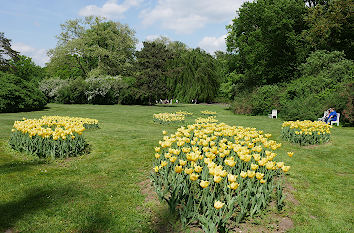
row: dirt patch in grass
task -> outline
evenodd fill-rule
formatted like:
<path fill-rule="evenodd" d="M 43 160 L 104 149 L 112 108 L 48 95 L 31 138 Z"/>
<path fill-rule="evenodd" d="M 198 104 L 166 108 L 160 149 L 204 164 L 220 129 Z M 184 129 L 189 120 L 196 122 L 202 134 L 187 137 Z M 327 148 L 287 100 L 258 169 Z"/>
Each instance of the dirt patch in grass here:
<path fill-rule="evenodd" d="M 147 179 L 137 184 L 141 187 L 141 192 L 145 197 L 145 202 L 152 202 L 156 203 L 157 202 L 159 203 L 158 197 L 155 191 L 151 181 L 150 179 Z"/>
<path fill-rule="evenodd" d="M 288 182 L 286 182 L 284 188 L 284 190 L 283 191 L 286 197 L 286 201 L 287 201 L 295 205 L 299 205 L 300 204 L 298 200 L 295 198 L 293 193 L 295 192 L 295 188 Z"/>

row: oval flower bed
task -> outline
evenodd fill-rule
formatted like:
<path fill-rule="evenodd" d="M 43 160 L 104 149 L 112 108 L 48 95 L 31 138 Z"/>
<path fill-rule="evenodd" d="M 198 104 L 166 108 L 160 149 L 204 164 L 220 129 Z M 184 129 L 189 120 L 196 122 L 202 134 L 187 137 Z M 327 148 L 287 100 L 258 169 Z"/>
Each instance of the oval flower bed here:
<path fill-rule="evenodd" d="M 9 141 L 10 146 L 14 149 L 21 152 L 25 152 L 36 155 L 40 157 L 49 157 L 56 158 L 54 157 L 64 158 L 82 153 L 85 149 L 87 145 L 83 136 L 81 135 L 86 128 L 98 128 L 98 121 L 93 119 L 73 117 L 49 116 L 44 116 L 40 119 L 24 119 L 21 121 L 15 121 Z"/>
<path fill-rule="evenodd" d="M 210 116 L 206 118 L 204 118 L 200 117 L 196 119 L 195 118 L 195 123 L 200 123 L 198 124 L 205 123 L 215 123 L 219 121 L 214 117 L 216 116 Z"/>
<path fill-rule="evenodd" d="M 153 114 L 153 121 L 156 123 L 162 124 L 179 123 L 183 123 L 185 119 L 185 117 L 183 114 L 171 113 L 159 113 L 157 114 Z"/>
<path fill-rule="evenodd" d="M 276 150 L 282 145 L 270 139 L 271 134 L 263 135 L 263 131 L 258 131 L 254 128 L 246 128 L 227 125 L 223 123 L 219 124 L 206 124 L 195 124 L 179 128 L 174 134 L 164 136 L 163 140 L 159 142 L 160 147 L 155 147 L 154 171 L 152 177 L 153 184 L 160 199 L 167 202 L 171 211 L 179 214 L 181 220 L 184 225 L 194 222 L 198 222 L 205 232 L 223 232 L 228 228 L 230 219 L 238 222 L 246 216 L 252 216 L 258 213 L 268 205 L 272 193 L 275 187 L 274 178 L 285 172 L 289 171 L 290 167 L 281 162 L 275 162 Z"/>
<path fill-rule="evenodd" d="M 205 111 L 201 111 L 202 115 L 209 116 L 215 116 L 216 114 L 216 112 L 214 112 L 207 110 L 203 110 Z"/>
<path fill-rule="evenodd" d="M 288 141 L 293 143 L 297 143 L 301 145 L 309 145 L 325 143 L 329 141 L 331 132 L 330 131 L 331 125 L 326 124 L 325 122 L 319 121 L 312 121 L 307 120 L 303 121 L 287 121 L 282 124 L 282 130 L 281 134 L 284 139 Z"/>

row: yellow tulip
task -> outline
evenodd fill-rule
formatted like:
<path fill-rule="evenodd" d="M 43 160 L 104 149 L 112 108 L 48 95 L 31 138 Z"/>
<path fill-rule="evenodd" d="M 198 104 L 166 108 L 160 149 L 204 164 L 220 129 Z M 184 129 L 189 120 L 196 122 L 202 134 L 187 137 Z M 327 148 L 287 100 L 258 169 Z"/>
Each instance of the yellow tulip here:
<path fill-rule="evenodd" d="M 201 180 L 200 185 L 202 188 L 205 188 L 209 186 L 209 181 L 207 181 Z"/>
<path fill-rule="evenodd" d="M 170 156 L 170 162 L 174 163 L 177 159 L 177 157 L 176 156 L 172 156 L 171 158 Z"/>
<path fill-rule="evenodd" d="M 219 209 L 221 209 L 223 207 L 225 203 L 223 203 L 219 201 L 215 201 L 214 204 L 214 208 Z"/>
<path fill-rule="evenodd" d="M 282 168 L 284 166 L 284 162 L 279 162 L 276 164 L 278 168 Z"/>
<path fill-rule="evenodd" d="M 231 182 L 235 182 L 238 176 L 239 175 L 236 175 L 228 174 L 228 181 Z"/>
<path fill-rule="evenodd" d="M 294 155 L 294 152 L 287 152 L 288 156 L 291 157 Z"/>
<path fill-rule="evenodd" d="M 193 172 L 193 168 L 185 168 L 185 170 L 184 170 L 187 175 L 188 173 L 188 175 L 192 173 Z"/>
<path fill-rule="evenodd" d="M 160 152 L 160 147 L 155 147 L 155 152 Z"/>
<path fill-rule="evenodd" d="M 220 176 L 214 176 L 214 181 L 215 183 L 219 183 L 222 179 L 222 177 Z"/>
<path fill-rule="evenodd" d="M 202 171 L 203 167 L 199 166 L 194 166 L 194 171 L 198 173 L 200 173 Z"/>
<path fill-rule="evenodd" d="M 198 175 L 194 173 L 190 174 L 190 180 L 195 181 L 198 179 L 199 175 Z"/>
<path fill-rule="evenodd" d="M 265 174 L 257 172 L 256 174 L 256 178 L 259 180 L 263 179 L 264 175 Z"/>
<path fill-rule="evenodd" d="M 253 178 L 255 175 L 255 171 L 251 170 L 253 171 L 249 170 L 248 169 L 247 174 L 249 178 Z"/>
<path fill-rule="evenodd" d="M 243 171 L 241 171 L 240 175 L 242 178 L 246 178 L 247 177 L 247 173 Z"/>
<path fill-rule="evenodd" d="M 262 179 L 261 178 L 260 183 L 264 184 L 265 182 L 266 184 L 266 180 Z"/>
<path fill-rule="evenodd" d="M 251 164 L 251 169 L 254 170 L 258 169 L 258 165 L 254 164 Z"/>
<path fill-rule="evenodd" d="M 290 170 L 290 166 L 283 166 L 282 168 L 283 172 L 288 172 Z"/>
<path fill-rule="evenodd" d="M 175 166 L 174 170 L 175 170 L 176 173 L 181 173 L 183 170 L 182 166 Z"/>
<path fill-rule="evenodd" d="M 229 185 L 228 186 L 229 188 L 234 190 L 238 188 L 239 186 L 240 185 L 236 182 L 233 182 Z"/>
<path fill-rule="evenodd" d="M 157 166 L 156 166 L 153 168 L 156 173 L 159 171 L 159 167 Z"/>
<path fill-rule="evenodd" d="M 161 155 L 159 153 L 155 153 L 155 157 L 156 159 L 160 158 Z"/>
<path fill-rule="evenodd" d="M 161 166 L 163 167 L 167 165 L 169 163 L 166 161 L 161 161 Z"/>
<path fill-rule="evenodd" d="M 187 164 L 187 161 L 181 160 L 179 160 L 180 165 L 183 166 Z"/>

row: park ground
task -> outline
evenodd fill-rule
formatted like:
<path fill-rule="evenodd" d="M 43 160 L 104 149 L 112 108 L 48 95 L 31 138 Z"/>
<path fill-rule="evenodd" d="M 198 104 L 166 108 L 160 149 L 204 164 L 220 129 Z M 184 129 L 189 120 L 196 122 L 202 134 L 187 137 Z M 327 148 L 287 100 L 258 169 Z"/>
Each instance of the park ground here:
<path fill-rule="evenodd" d="M 284 209 L 279 212 L 272 206 L 254 220 L 249 219 L 233 230 L 247 232 L 279 232 L 283 231 L 296 232 L 349 232 L 353 231 L 354 165 L 354 128 L 333 127 L 331 142 L 323 145 L 302 147 L 285 142 L 280 137 L 282 119 L 269 119 L 265 116 L 255 116 L 235 115 L 223 105 L 182 105 L 136 106 L 110 105 L 112 106 L 49 104 L 47 109 L 42 111 L 0 114 L 0 232 L 167 232 L 199 231 L 193 228 L 182 229 L 178 221 L 168 214 L 167 206 L 157 200 L 149 181 L 149 175 L 152 170 L 154 148 L 162 137 L 162 129 L 172 134 L 178 125 L 162 125 L 153 123 L 153 113 L 187 111 L 195 114 L 188 120 L 191 124 L 194 118 L 199 117 L 201 110 L 217 111 L 217 120 L 228 124 L 256 128 L 272 135 L 272 139 L 283 144 L 279 151 L 279 160 L 291 165 L 291 169 L 284 179 L 286 202 Z M 52 161 L 40 159 L 13 151 L 8 145 L 8 140 L 14 121 L 24 118 L 37 118 L 45 115 L 53 115 L 87 117 L 99 120 L 100 129 L 83 132 L 90 146 L 90 153 L 68 159 L 61 159 Z M 292 151 L 296 154 L 291 159 L 286 155 L 286 151 Z"/>

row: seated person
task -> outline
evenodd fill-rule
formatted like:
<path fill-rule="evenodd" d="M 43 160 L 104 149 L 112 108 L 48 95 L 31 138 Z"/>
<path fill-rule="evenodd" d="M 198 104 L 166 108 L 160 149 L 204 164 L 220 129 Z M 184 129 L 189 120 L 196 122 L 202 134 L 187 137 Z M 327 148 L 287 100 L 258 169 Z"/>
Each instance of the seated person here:
<path fill-rule="evenodd" d="M 329 117 L 330 109 L 329 109 L 325 111 L 323 117 L 318 119 L 320 121 L 326 122 L 327 121 Z"/>
<path fill-rule="evenodd" d="M 331 108 L 330 113 L 326 122 L 328 124 L 330 124 L 331 121 L 336 121 L 337 119 L 337 114 L 334 108 Z"/>

